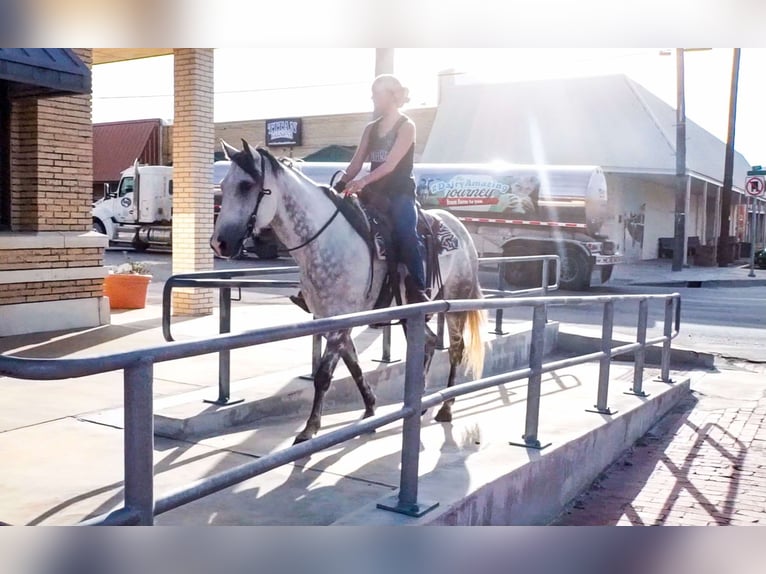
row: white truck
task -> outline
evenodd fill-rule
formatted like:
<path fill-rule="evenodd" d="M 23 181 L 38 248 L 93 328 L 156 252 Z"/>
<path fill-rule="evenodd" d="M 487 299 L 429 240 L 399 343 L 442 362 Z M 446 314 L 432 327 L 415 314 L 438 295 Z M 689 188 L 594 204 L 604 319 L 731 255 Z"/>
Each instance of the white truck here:
<path fill-rule="evenodd" d="M 143 251 L 151 247 L 172 247 L 172 218 L 173 168 L 168 166 L 141 165 L 135 164 L 121 172 L 121 176 L 116 190 L 106 189 L 103 198 L 94 203 L 92 210 L 92 229 L 107 236 L 111 243 L 129 244 L 139 251 Z M 218 161 L 213 164 L 214 204 L 214 218 L 220 209 L 220 182 L 228 171 L 229 161 Z"/>

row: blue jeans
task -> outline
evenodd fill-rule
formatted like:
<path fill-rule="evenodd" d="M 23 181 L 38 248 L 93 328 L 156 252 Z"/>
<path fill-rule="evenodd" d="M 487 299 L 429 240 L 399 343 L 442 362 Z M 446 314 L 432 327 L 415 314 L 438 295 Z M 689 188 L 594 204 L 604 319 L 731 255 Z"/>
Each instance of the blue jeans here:
<path fill-rule="evenodd" d="M 394 227 L 395 241 L 402 261 L 415 281 L 418 288 L 425 290 L 424 247 L 417 233 L 417 215 L 415 198 L 407 195 L 397 194 L 390 196 L 390 218 Z"/>

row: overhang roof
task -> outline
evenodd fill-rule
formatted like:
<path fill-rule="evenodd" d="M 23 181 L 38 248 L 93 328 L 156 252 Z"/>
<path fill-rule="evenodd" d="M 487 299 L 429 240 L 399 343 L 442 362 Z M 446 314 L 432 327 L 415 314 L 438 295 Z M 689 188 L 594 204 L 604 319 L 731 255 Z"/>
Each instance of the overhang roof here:
<path fill-rule="evenodd" d="M 0 80 L 8 83 L 11 97 L 34 95 L 39 96 L 57 96 L 78 93 L 82 94 L 91 92 L 91 72 L 70 48 L 45 48 L 41 49 L 23 48 L 0 48 Z"/>
<path fill-rule="evenodd" d="M 157 119 L 93 124 L 93 182 L 103 182 L 118 181 L 121 172 L 132 165 L 136 159 L 145 164 L 158 164 L 160 160 L 159 140 L 160 134 L 161 120 Z"/>
<path fill-rule="evenodd" d="M 94 65 L 117 62 L 121 61 L 151 57 L 173 54 L 173 48 L 93 48 L 92 53 Z"/>
<path fill-rule="evenodd" d="M 501 84 L 464 85 L 450 88 L 440 105 L 422 157 L 422 162 L 482 162 L 500 160 L 516 163 L 570 164 L 600 165 L 607 172 L 639 173 L 671 175 L 675 173 L 675 109 L 623 74 L 598 77 L 549 80 Z M 725 144 L 700 126 L 687 118 L 687 172 L 719 184 L 723 181 Z M 750 165 L 741 154 L 735 153 L 733 178 L 734 186 L 741 189 Z"/>

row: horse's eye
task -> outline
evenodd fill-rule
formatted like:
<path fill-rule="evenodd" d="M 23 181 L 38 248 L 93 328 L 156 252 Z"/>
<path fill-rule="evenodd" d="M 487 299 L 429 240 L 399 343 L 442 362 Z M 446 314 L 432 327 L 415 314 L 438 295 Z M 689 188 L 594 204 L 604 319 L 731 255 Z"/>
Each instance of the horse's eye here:
<path fill-rule="evenodd" d="M 252 182 L 245 180 L 239 182 L 238 187 L 238 191 L 243 194 L 245 194 L 249 192 L 252 188 L 254 184 Z"/>

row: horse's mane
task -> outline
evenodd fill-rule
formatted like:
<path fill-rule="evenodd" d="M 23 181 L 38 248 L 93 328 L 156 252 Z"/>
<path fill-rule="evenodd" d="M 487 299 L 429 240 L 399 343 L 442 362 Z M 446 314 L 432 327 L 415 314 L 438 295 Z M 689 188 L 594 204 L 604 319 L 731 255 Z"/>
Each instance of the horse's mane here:
<path fill-rule="evenodd" d="M 251 177 L 254 181 L 259 182 L 262 180 L 262 174 L 259 173 L 261 166 L 256 166 L 255 159 L 247 148 L 230 156 L 230 160 Z M 277 172 L 284 167 L 282 163 L 266 149 L 258 147 L 256 150 L 269 164 L 272 170 Z"/>

